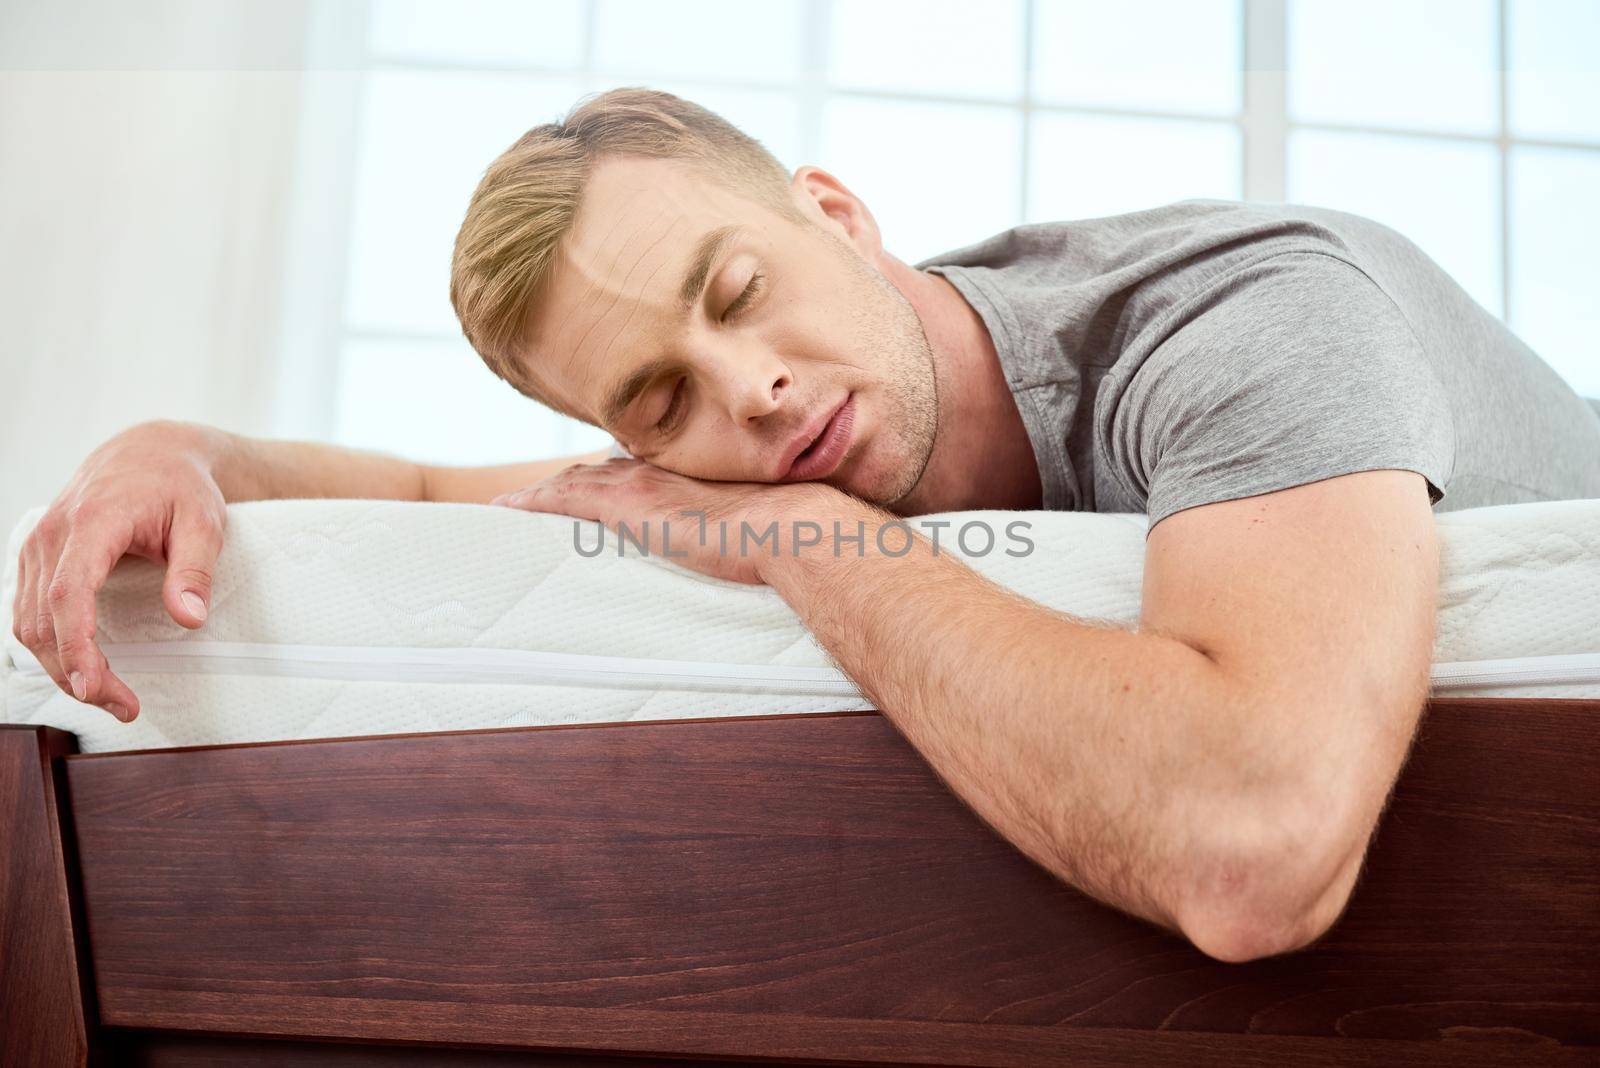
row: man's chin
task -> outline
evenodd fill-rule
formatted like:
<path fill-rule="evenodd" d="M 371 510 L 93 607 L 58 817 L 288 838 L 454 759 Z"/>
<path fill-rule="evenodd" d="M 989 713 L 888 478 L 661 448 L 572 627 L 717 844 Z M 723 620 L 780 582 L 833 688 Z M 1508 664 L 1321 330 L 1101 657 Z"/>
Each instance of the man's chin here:
<path fill-rule="evenodd" d="M 904 464 L 885 464 L 863 456 L 862 462 L 854 463 L 828 480 L 836 488 L 873 505 L 893 511 L 896 505 L 912 495 L 918 483 L 918 479 L 907 480 Z"/>

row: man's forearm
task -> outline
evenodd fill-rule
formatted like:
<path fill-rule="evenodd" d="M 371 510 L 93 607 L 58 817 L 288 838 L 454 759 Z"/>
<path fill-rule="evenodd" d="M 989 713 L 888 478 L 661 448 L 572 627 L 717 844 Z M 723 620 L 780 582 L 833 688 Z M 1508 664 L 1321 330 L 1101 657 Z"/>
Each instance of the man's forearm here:
<path fill-rule="evenodd" d="M 313 442 L 268 440 L 252 438 L 197 424 L 169 424 L 193 441 L 228 502 L 291 498 L 359 498 L 405 500 L 426 500 L 425 467 L 391 455 Z"/>
<path fill-rule="evenodd" d="M 895 559 L 876 551 L 871 531 L 893 517 L 853 501 L 842 520 L 846 530 L 867 522 L 866 555 L 787 554 L 762 564 L 763 576 L 799 614 L 815 636 L 921 753 L 950 787 L 996 830 L 1052 872 L 1101 898 L 1153 921 L 1181 928 L 1179 909 L 1199 858 L 1215 850 L 1205 838 L 1232 811 L 1239 768 L 1235 689 L 1213 660 L 1178 640 L 1057 613 L 995 585 L 919 536 L 911 553 Z"/>

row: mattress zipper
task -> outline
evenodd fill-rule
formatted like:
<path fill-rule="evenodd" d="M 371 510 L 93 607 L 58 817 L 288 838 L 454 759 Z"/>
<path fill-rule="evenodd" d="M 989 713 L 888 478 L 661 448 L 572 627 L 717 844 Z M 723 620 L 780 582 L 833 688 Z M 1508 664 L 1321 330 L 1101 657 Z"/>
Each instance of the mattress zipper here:
<path fill-rule="evenodd" d="M 399 682 L 531 685 L 753 693 L 819 697 L 861 697 L 860 691 L 846 675 L 830 667 L 707 662 L 469 647 L 435 648 L 342 647 L 217 641 L 160 641 L 136 643 L 110 643 L 100 646 L 114 670 L 122 672 L 272 676 L 359 682 Z M 1430 678 L 1433 692 L 1477 688 L 1600 683 L 1599 652 L 1440 663 L 1433 666 Z M 10 649 L 22 674 L 44 675 L 41 665 L 15 644 Z"/>
<path fill-rule="evenodd" d="M 1583 684 L 1600 683 L 1600 653 L 1565 654 L 1458 662 L 1435 665 L 1431 673 L 1431 684 L 1434 691 L 1492 686 Z"/>

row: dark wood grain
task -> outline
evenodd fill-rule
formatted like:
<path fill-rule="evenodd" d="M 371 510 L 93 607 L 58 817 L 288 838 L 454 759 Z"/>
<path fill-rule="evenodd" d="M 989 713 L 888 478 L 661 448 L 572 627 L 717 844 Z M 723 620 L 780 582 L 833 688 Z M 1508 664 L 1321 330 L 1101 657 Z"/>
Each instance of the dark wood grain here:
<path fill-rule="evenodd" d="M 72 836 L 69 812 L 60 802 L 59 758 L 77 749 L 73 736 L 56 729 L 0 725 L 0 1065 L 9 1068 L 86 1064 L 89 1051 L 89 1012 L 82 998 L 86 984 L 79 970 L 87 966 L 87 953 L 82 941 L 81 905 L 76 899 L 76 866 L 68 844 Z"/>
<path fill-rule="evenodd" d="M 102 1020 L 119 1027 L 269 1036 L 868 1063 L 1074 1064 L 1195 1063 L 1577 1063 L 1594 1060 L 1600 1032 L 1600 702 L 1440 700 L 1431 707 L 1348 913 L 1325 941 L 1301 954 L 1242 966 L 1214 963 L 1179 939 L 1100 906 L 1059 883 L 993 834 L 950 794 L 886 720 L 874 714 L 695 720 L 66 757 Z"/>
<path fill-rule="evenodd" d="M 391 1045 L 355 1045 L 343 1043 L 212 1037 L 116 1029 L 106 1029 L 107 1062 L 121 1068 L 311 1068 L 639 1068 L 656 1061 L 625 1055 L 617 1056 Z M 675 1068 L 711 1068 L 730 1064 L 729 1060 L 673 1059 L 668 1062 Z"/>
<path fill-rule="evenodd" d="M 713 1059 L 645 1054 L 609 1055 L 342 1043 L 199 1037 L 113 1030 L 129 1037 L 112 1043 L 112 1065 L 157 1068 L 243 1068 L 290 1065 L 306 1068 L 334 1066 L 452 1066 L 456 1068 L 618 1068 L 642 1064 L 697 1068 L 713 1065 L 862 1065 L 885 1068 L 919 1065 L 1004 1066 L 1068 1064 L 1081 1068 L 1398 1068 L 1522 1068 L 1527 1065 L 1573 1067 L 1595 1064 L 1594 1050 L 1577 1047 L 1527 1047 L 1502 1043 L 1434 1043 L 1089 1028 L 1060 1041 L 1041 1028 L 888 1022 L 849 1029 L 857 1048 L 870 1039 L 874 1055 L 864 1058 L 839 1058 L 832 1043 L 817 1043 L 815 1026 L 777 1018 L 770 1046 L 797 1050 L 792 1057 L 730 1057 Z M 643 1026 L 631 1039 L 636 1049 L 647 1050 L 655 1036 L 644 1013 L 631 1018 Z M 707 1041 L 721 1035 L 712 1020 Z M 681 1018 L 669 1026 L 681 1030 Z"/>

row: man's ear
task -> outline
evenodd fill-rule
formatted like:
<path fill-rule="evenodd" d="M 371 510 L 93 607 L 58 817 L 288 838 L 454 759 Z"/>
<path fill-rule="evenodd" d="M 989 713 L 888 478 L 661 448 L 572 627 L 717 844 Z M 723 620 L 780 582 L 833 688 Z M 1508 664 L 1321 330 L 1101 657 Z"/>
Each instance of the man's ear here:
<path fill-rule="evenodd" d="M 882 240 L 876 221 L 862 200 L 854 194 L 836 177 L 818 167 L 807 165 L 796 170 L 791 181 L 791 187 L 803 210 L 853 245 L 870 264 L 882 254 Z"/>

